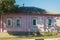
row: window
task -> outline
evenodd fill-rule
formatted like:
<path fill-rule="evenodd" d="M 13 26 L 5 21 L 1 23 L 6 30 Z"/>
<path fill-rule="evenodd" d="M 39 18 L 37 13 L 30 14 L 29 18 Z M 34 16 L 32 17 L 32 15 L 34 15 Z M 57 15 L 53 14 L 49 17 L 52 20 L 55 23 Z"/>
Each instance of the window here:
<path fill-rule="evenodd" d="M 20 27 L 21 23 L 21 19 L 20 18 L 16 18 L 16 26 L 19 27 Z"/>
<path fill-rule="evenodd" d="M 32 21 L 33 26 L 36 26 L 37 22 L 36 18 L 35 17 Z"/>
<path fill-rule="evenodd" d="M 7 18 L 7 26 L 12 26 L 12 18 Z"/>
<path fill-rule="evenodd" d="M 51 26 L 52 24 L 52 19 L 48 19 L 48 26 Z"/>

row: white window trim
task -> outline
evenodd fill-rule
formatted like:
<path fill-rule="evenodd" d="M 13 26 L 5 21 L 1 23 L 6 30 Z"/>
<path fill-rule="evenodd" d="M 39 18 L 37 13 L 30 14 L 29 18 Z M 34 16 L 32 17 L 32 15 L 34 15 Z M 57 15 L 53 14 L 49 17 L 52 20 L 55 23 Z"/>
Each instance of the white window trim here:
<path fill-rule="evenodd" d="M 12 18 L 7 18 L 7 26 L 12 26 Z M 8 20 L 11 20 L 11 25 L 8 25 Z"/>
<path fill-rule="evenodd" d="M 37 18 L 32 18 L 32 26 L 37 26 Z M 33 25 L 33 20 L 36 20 L 36 25 Z"/>
<path fill-rule="evenodd" d="M 21 25 L 21 19 L 22 18 L 18 17 L 16 19 L 16 27 L 20 27 Z M 20 26 L 17 26 L 17 19 L 20 20 Z"/>

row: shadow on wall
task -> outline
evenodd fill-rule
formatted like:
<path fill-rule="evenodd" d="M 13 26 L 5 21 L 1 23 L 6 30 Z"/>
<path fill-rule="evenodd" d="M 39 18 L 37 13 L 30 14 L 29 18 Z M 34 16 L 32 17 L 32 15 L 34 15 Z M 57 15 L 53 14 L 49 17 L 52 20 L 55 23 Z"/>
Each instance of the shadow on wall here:
<path fill-rule="evenodd" d="M 37 30 L 39 30 L 39 31 L 35 32 L 26 32 L 14 31 L 8 31 L 7 29 L 7 32 L 11 35 L 19 36 L 26 35 L 31 35 L 42 36 L 42 33 L 41 35 L 40 31 L 38 27 L 37 28 L 36 26 Z M 38 14 L 38 12 L 42 14 L 46 13 L 46 10 L 37 8 L 38 9 L 34 8 L 37 10 L 33 10 Z M 31 11 L 33 9 L 28 9 Z M 25 11 L 26 11 L 26 10 L 25 9 Z"/>
<path fill-rule="evenodd" d="M 9 35 L 18 36 L 41 36 L 43 35 L 39 33 L 41 32 L 26 32 L 14 31 L 7 31 Z"/>

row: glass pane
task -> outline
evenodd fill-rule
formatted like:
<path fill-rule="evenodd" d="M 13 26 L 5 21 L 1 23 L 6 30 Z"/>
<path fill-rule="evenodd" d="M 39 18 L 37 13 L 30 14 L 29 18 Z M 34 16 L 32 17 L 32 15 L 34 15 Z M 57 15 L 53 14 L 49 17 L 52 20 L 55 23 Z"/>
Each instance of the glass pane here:
<path fill-rule="evenodd" d="M 11 20 L 8 20 L 8 25 L 11 25 Z"/>
<path fill-rule="evenodd" d="M 49 19 L 48 24 L 49 25 L 51 25 L 52 21 L 53 20 Z"/>
<path fill-rule="evenodd" d="M 33 25 L 36 25 L 36 20 L 33 20 Z"/>
<path fill-rule="evenodd" d="M 20 26 L 20 20 L 17 19 L 17 26 Z"/>

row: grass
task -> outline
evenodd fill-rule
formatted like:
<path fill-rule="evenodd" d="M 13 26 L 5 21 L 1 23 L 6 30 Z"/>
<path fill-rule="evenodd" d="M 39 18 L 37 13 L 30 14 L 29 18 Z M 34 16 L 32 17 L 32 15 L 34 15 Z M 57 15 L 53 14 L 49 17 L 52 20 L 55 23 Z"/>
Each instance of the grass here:
<path fill-rule="evenodd" d="M 29 36 L 25 37 L 10 37 L 4 38 L 0 38 L 0 40 L 21 40 L 32 39 L 42 39 L 46 38 L 44 39 L 49 38 L 60 38 L 60 35 L 56 35 L 58 36 L 38 36 L 40 37 L 36 36 L 32 36 L 34 37 Z"/>
<path fill-rule="evenodd" d="M 49 38 L 60 38 L 60 35 L 55 35 L 57 36 L 39 36 L 29 37 L 27 38 L 32 38 L 32 39 L 36 38 L 40 39 L 38 38 L 46 38 L 44 39 Z"/>
<path fill-rule="evenodd" d="M 0 40 L 24 40 L 21 38 L 0 38 Z"/>
<path fill-rule="evenodd" d="M 30 34 L 29 36 L 20 36 L 20 37 L 5 37 L 7 35 L 7 33 L 0 33 L 0 35 L 2 38 L 0 38 L 0 40 L 26 40 L 26 39 L 44 39 L 45 38 L 46 39 L 46 38 L 60 38 L 60 35 L 54 35 L 54 36 L 46 36 L 49 35 L 50 33 L 44 33 L 47 34 L 47 35 L 44 36 L 31 36 Z M 4 34 L 2 35 L 2 34 Z M 4 37 L 3 37 L 4 36 Z"/>

